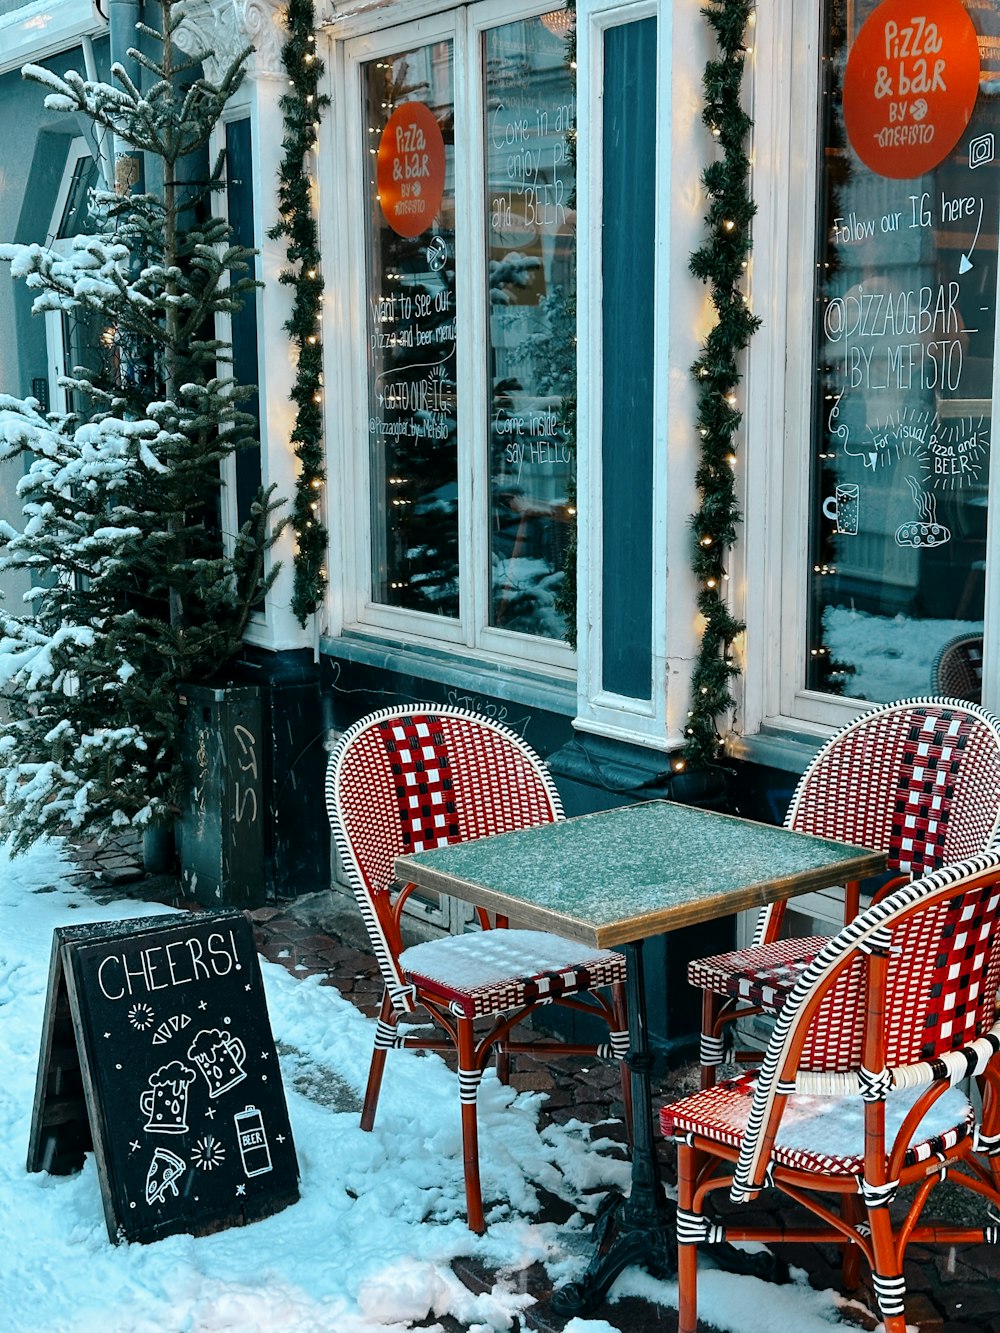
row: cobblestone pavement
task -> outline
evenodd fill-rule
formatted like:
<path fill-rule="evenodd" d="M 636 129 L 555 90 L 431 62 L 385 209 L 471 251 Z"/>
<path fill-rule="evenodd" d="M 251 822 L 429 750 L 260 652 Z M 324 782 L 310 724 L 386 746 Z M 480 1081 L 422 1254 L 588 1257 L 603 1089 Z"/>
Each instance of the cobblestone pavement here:
<path fill-rule="evenodd" d="M 383 986 L 354 910 L 333 894 L 317 894 L 250 911 L 259 954 L 285 967 L 297 977 L 319 976 L 321 985 L 332 985 L 368 1016 L 376 1016 Z M 912 1245 L 907 1254 L 907 1320 L 925 1333 L 1000 1333 L 1000 1247 L 981 1247 L 950 1252 Z M 599 1126 L 595 1131 L 623 1139 L 622 1124 L 607 1122 L 622 1114 L 618 1073 L 614 1066 L 571 1058 L 546 1061 L 516 1056 L 511 1081 L 517 1088 L 542 1090 L 547 1094 L 542 1118 L 559 1123 L 574 1118 Z M 84 844 L 77 852 L 78 882 L 103 901 L 125 897 L 191 907 L 180 899 L 177 879 L 143 874 L 136 846 L 127 844 L 110 851 Z M 590 1317 L 604 1319 L 625 1333 L 676 1333 L 677 1311 L 631 1297 L 608 1305 Z M 537 1266 L 519 1273 L 503 1275 L 537 1298 L 526 1315 L 525 1333 L 560 1333 L 566 1323 L 549 1309 L 550 1286 L 543 1268 Z M 783 1247 L 782 1254 L 794 1266 L 806 1271 L 814 1287 L 839 1288 L 839 1257 L 832 1246 L 800 1245 Z M 654 1110 L 696 1087 L 696 1068 L 690 1066 L 667 1073 L 654 1088 Z M 873 1330 L 879 1321 L 868 1312 L 876 1307 L 864 1285 L 844 1313 L 845 1326 Z M 469 1261 L 455 1261 L 455 1273 L 473 1290 L 489 1290 L 498 1276 Z M 569 1210 L 558 1198 L 543 1200 L 545 1220 L 562 1221 Z M 663 1142 L 658 1148 L 665 1181 L 674 1181 L 673 1149 Z M 427 1320 L 451 1333 L 464 1333 L 461 1325 L 448 1318 Z"/>

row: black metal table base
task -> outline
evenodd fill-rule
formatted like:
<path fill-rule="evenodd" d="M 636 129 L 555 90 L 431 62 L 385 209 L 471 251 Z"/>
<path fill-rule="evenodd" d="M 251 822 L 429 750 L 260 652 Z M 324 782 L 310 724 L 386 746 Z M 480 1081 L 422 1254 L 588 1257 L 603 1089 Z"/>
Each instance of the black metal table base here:
<path fill-rule="evenodd" d="M 628 1266 L 639 1264 L 655 1277 L 668 1279 L 677 1272 L 676 1205 L 663 1192 L 653 1133 L 650 1056 L 646 1028 L 641 942 L 626 944 L 630 1043 L 628 1062 L 631 1074 L 633 1117 L 632 1174 L 631 1193 L 626 1197 L 617 1190 L 609 1191 L 594 1221 L 594 1252 L 583 1277 L 560 1288 L 551 1298 L 551 1309 L 560 1316 L 588 1315 L 600 1307 L 617 1276 Z M 788 1282 L 788 1265 L 769 1253 L 749 1254 L 723 1242 L 706 1247 L 706 1252 L 720 1269 L 745 1275 L 753 1275 L 772 1282 Z"/>
<path fill-rule="evenodd" d="M 561 1317 L 586 1316 L 600 1308 L 616 1278 L 628 1266 L 639 1265 L 655 1277 L 665 1279 L 674 1276 L 677 1270 L 676 1205 L 665 1197 L 656 1217 L 635 1217 L 629 1208 L 630 1200 L 613 1189 L 603 1202 L 594 1223 L 595 1251 L 586 1270 L 579 1280 L 567 1284 L 552 1295 L 551 1308 Z M 754 1276 L 773 1283 L 787 1283 L 790 1279 L 787 1263 L 769 1253 L 746 1253 L 727 1243 L 708 1245 L 704 1251 L 719 1269 L 737 1274 Z M 648 1209 L 636 1210 L 648 1215 Z"/>
<path fill-rule="evenodd" d="M 663 1209 L 641 1209 L 642 1216 L 636 1217 L 630 1208 L 631 1196 L 624 1198 L 618 1190 L 611 1190 L 603 1202 L 594 1223 L 595 1250 L 585 1272 L 579 1280 L 567 1284 L 552 1295 L 551 1304 L 553 1311 L 561 1316 L 588 1315 L 601 1306 L 613 1282 L 626 1267 L 639 1263 L 655 1277 L 668 1278 L 676 1271 L 676 1233 L 673 1220 L 675 1209 L 669 1200 L 663 1199 Z"/>

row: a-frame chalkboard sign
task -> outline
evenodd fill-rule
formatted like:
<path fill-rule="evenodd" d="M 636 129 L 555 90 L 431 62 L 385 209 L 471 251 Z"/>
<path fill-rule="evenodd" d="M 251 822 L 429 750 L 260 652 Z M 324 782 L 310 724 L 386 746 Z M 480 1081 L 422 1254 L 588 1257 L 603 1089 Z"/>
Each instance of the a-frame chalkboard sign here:
<path fill-rule="evenodd" d="M 250 923 L 240 911 L 193 914 L 183 913 L 55 929 L 27 1164 L 28 1170 L 67 1174 L 80 1169 L 87 1151 L 94 1151 L 110 1239 L 148 1242 L 179 1232 L 203 1234 L 265 1217 L 298 1200 L 298 1167 Z"/>

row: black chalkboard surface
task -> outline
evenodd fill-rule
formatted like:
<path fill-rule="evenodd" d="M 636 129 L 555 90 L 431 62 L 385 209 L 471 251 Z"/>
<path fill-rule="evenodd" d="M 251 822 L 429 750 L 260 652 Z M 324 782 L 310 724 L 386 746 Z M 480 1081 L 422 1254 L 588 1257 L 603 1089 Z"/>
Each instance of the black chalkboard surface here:
<path fill-rule="evenodd" d="M 180 1232 L 202 1234 L 267 1216 L 298 1200 L 297 1162 L 250 923 L 241 912 L 186 913 L 57 929 L 54 933 L 27 1168 L 61 1174 L 79 1169 L 88 1150 L 95 1153 L 109 1235 L 113 1241 L 151 1241 Z"/>

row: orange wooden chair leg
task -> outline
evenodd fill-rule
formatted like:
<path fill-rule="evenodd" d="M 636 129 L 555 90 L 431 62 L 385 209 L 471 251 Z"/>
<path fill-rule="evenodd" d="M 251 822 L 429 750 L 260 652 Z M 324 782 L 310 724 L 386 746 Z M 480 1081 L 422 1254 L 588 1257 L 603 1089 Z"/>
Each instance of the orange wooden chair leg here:
<path fill-rule="evenodd" d="M 387 1052 L 394 1038 L 397 1017 L 388 994 L 384 993 L 382 1001 L 360 1122 L 362 1130 L 370 1132 L 373 1128 Z"/>
<path fill-rule="evenodd" d="M 479 1235 L 486 1231 L 481 1189 L 478 1143 L 477 1096 L 480 1073 L 476 1061 L 474 1032 L 472 1022 L 464 1018 L 458 1020 L 458 1071 L 460 1095 L 464 1169 L 468 1226 Z"/>
<path fill-rule="evenodd" d="M 844 1245 L 842 1264 L 842 1282 L 845 1292 L 854 1292 L 860 1284 L 862 1252 L 859 1245 L 850 1243 Z M 858 1194 L 845 1194 L 842 1200 L 841 1210 L 844 1221 L 854 1228 L 863 1221 L 865 1214 L 864 1204 Z"/>
<path fill-rule="evenodd" d="M 497 1046 L 495 1056 L 495 1066 L 498 1079 L 501 1083 L 506 1085 L 510 1083 L 511 1060 L 510 1052 L 505 1045 L 501 1044 Z"/>
<path fill-rule="evenodd" d="M 678 1333 L 696 1333 L 697 1325 L 697 1246 L 678 1241 Z M 677 1172 L 678 1210 L 692 1211 L 697 1168 L 695 1149 L 678 1143 L 677 1162 Z"/>

